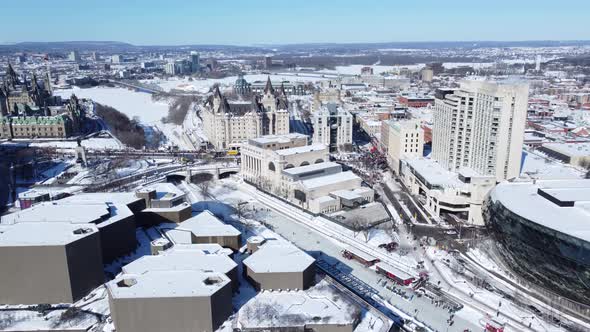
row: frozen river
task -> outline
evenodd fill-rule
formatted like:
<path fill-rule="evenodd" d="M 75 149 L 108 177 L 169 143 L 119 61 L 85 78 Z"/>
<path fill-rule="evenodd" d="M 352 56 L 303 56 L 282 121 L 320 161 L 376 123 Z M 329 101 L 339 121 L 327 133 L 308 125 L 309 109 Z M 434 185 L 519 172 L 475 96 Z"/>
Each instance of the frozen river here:
<path fill-rule="evenodd" d="M 162 117 L 166 116 L 168 112 L 168 104 L 165 102 L 154 102 L 151 97 L 151 94 L 141 92 L 137 92 L 122 88 L 98 87 L 85 89 L 77 88 L 61 90 L 56 90 L 55 94 L 67 99 L 73 94 L 80 98 L 89 98 L 98 103 L 110 106 L 125 114 L 130 118 L 137 117 L 144 123 L 153 125 L 159 123 Z"/>

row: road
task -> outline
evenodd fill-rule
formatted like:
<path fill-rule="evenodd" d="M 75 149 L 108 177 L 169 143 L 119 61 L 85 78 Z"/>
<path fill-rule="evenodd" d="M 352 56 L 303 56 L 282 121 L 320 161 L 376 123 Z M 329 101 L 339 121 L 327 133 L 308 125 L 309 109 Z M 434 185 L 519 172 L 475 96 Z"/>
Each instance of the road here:
<path fill-rule="evenodd" d="M 416 319 L 435 330 L 446 331 L 449 326 L 446 322 L 449 317 L 449 311 L 433 304 L 431 300 L 425 297 L 415 297 L 411 300 L 405 299 L 385 287 L 395 286 L 390 282 L 385 280 L 375 272 L 356 262 L 347 260 L 341 256 L 341 252 L 345 245 L 339 240 L 344 238 L 340 236 L 325 233 L 325 229 L 310 227 L 310 222 L 317 223 L 288 208 L 281 207 L 281 203 L 274 202 L 255 190 L 242 186 L 241 189 L 250 194 L 257 200 L 277 213 L 278 217 L 268 218 L 264 221 L 273 227 L 274 231 L 308 252 L 323 252 L 322 256 L 328 256 L 338 261 L 342 270 L 350 270 L 351 274 L 378 290 L 380 296 L 411 316 L 416 315 Z M 466 329 L 473 331 L 481 330 L 481 326 L 475 323 L 456 316 L 452 329 L 462 331 Z M 382 256 L 383 260 L 391 262 L 391 258 L 372 249 L 371 253 L 375 256 Z"/>
<path fill-rule="evenodd" d="M 425 268 L 429 273 L 431 282 L 436 282 L 446 293 L 450 297 L 469 307 L 478 311 L 483 314 L 494 314 L 498 311 L 502 314 L 502 318 L 506 320 L 509 327 L 518 330 L 525 330 L 532 331 L 524 321 L 522 317 L 515 315 L 513 311 L 508 311 L 506 306 L 500 308 L 494 303 L 490 305 L 490 300 L 485 294 L 491 295 L 491 297 L 498 297 L 498 294 L 490 292 L 486 290 L 481 290 L 482 296 L 478 295 L 472 298 L 464 289 L 455 285 L 456 281 L 449 277 L 449 269 L 437 259 L 419 247 L 420 245 L 414 239 L 414 235 L 409 232 L 406 227 L 398 227 L 398 231 L 400 239 L 400 248 L 406 248 L 417 261 L 423 261 Z M 386 194 L 382 196 L 385 201 L 395 206 L 400 206 L 399 202 L 395 201 L 396 199 L 386 184 L 377 189 L 383 189 Z M 411 224 L 413 216 L 409 216 L 405 213 L 401 215 L 405 224 Z M 455 316 L 456 321 L 460 316 Z M 399 198 L 403 199 L 402 194 Z M 412 202 L 407 203 L 412 205 Z M 413 249 L 416 246 L 417 250 Z"/>
<path fill-rule="evenodd" d="M 293 102 L 289 110 L 290 116 L 290 132 L 295 132 L 307 135 L 312 135 L 308 127 L 305 123 L 301 116 L 301 111 L 297 103 Z"/>

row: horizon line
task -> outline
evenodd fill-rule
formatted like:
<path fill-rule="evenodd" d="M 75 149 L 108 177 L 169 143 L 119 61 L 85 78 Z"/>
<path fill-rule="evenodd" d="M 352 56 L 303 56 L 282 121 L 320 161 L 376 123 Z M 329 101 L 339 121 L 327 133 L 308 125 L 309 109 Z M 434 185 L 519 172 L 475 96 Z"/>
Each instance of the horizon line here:
<path fill-rule="evenodd" d="M 388 41 L 375 41 L 365 42 L 361 41 L 341 42 L 333 42 L 329 41 L 323 42 L 303 42 L 281 43 L 250 43 L 246 44 L 226 43 L 194 43 L 178 44 L 174 43 L 170 44 L 136 44 L 131 42 L 111 40 L 65 40 L 43 41 L 29 41 L 7 42 L 0 42 L 0 46 L 19 46 L 19 44 L 40 44 L 63 43 L 113 43 L 124 44 L 136 47 L 175 47 L 198 46 L 223 46 L 256 47 L 290 46 L 301 45 L 352 45 L 365 44 L 369 45 L 405 43 L 410 44 L 439 43 L 517 43 L 540 42 L 567 43 L 590 43 L 590 39 L 535 39 L 513 40 L 499 40 L 426 40 Z"/>

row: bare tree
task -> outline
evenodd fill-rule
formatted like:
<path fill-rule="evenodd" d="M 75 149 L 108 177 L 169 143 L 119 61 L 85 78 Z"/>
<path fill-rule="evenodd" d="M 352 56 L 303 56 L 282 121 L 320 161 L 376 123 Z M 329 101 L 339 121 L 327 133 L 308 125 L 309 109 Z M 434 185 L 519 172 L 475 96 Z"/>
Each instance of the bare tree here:
<path fill-rule="evenodd" d="M 357 219 L 353 219 L 350 223 L 351 227 L 353 231 L 353 236 L 356 237 L 359 233 L 361 228 L 361 224 L 359 220 Z"/>
<path fill-rule="evenodd" d="M 241 221 L 242 216 L 244 216 L 246 211 L 246 207 L 248 203 L 247 201 L 240 201 L 236 204 L 235 208 L 237 212 L 238 216 L 238 221 Z"/>
<path fill-rule="evenodd" d="M 368 242 L 370 238 L 370 234 L 371 228 L 367 221 L 365 220 L 364 219 L 362 226 L 363 224 L 361 231 L 365 239 L 365 242 Z"/>
<path fill-rule="evenodd" d="M 358 216 L 360 217 L 355 217 L 350 223 L 354 233 L 354 237 L 356 237 L 359 233 L 364 235 L 365 241 L 367 243 L 370 237 L 370 230 L 371 228 L 368 221 L 363 217 Z"/>
<path fill-rule="evenodd" d="M 210 188 L 211 180 L 204 180 L 206 181 L 202 181 L 197 184 L 199 188 L 200 188 L 203 195 L 204 196 L 209 197 L 210 195 Z"/>

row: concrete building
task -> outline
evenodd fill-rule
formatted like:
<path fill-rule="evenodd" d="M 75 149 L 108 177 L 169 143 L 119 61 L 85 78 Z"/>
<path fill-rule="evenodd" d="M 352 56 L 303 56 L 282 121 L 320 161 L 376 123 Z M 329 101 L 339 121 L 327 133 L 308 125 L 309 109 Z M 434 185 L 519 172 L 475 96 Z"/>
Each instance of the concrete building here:
<path fill-rule="evenodd" d="M 309 288 L 312 284 L 315 273 L 314 258 L 287 242 L 276 240 L 267 240 L 250 256 L 243 261 L 245 277 L 258 289 L 271 290 L 301 290 Z"/>
<path fill-rule="evenodd" d="M 80 62 L 81 60 L 81 59 L 80 55 L 78 51 L 74 50 L 69 53 L 68 60 L 74 62 Z"/>
<path fill-rule="evenodd" d="M 412 159 L 402 160 L 401 164 L 400 173 L 403 182 L 410 192 L 420 198 L 424 207 L 435 217 L 440 217 L 442 212 L 456 214 L 469 223 L 475 225 L 483 225 L 482 212 L 482 206 L 486 195 L 495 185 L 497 180 L 492 176 L 484 176 L 467 168 L 463 168 L 457 172 L 449 171 L 433 159 L 416 158 Z"/>
<path fill-rule="evenodd" d="M 186 201 L 186 194 L 170 183 L 158 183 L 137 189 L 135 195 L 140 198 L 144 199 L 146 208 L 141 213 L 141 218 L 138 218 L 138 226 L 151 226 L 165 222 L 172 222 L 179 223 L 184 221 L 191 217 L 192 209 L 190 205 Z"/>
<path fill-rule="evenodd" d="M 590 143 L 544 143 L 538 150 L 553 158 L 560 160 L 563 162 L 576 166 L 585 167 L 590 167 Z"/>
<path fill-rule="evenodd" d="M 360 205 L 374 201 L 374 193 L 373 189 L 361 187 L 362 179 L 356 175 L 351 171 L 342 172 L 341 169 L 339 171 L 331 174 L 315 176 L 308 176 L 295 182 L 288 183 L 289 200 L 305 209 L 315 213 L 331 213 L 340 210 L 343 206 L 343 202 L 352 202 L 353 206 Z M 322 166 L 325 167 L 331 167 L 330 162 L 311 166 L 306 166 L 306 168 Z"/>
<path fill-rule="evenodd" d="M 38 203 L 46 201 L 50 201 L 51 197 L 49 192 L 42 192 L 32 189 L 25 192 L 18 193 L 19 206 L 21 210 L 28 208 Z"/>
<path fill-rule="evenodd" d="M 420 77 L 422 82 L 430 83 L 433 80 L 434 72 L 429 66 L 425 67 L 420 71 Z"/>
<path fill-rule="evenodd" d="M 342 166 L 336 163 L 329 162 L 328 148 L 322 144 L 306 145 L 306 136 L 299 134 L 290 134 L 281 136 L 265 136 L 250 140 L 242 149 L 242 176 L 247 180 L 264 189 L 282 197 L 314 213 L 328 213 L 338 211 L 348 202 L 364 203 L 373 201 L 374 192 L 369 188 L 361 188 L 362 180 L 351 172 L 342 172 Z"/>
<path fill-rule="evenodd" d="M 406 107 L 418 108 L 427 107 L 434 104 L 435 103 L 435 99 L 430 96 L 417 96 L 413 95 L 411 96 L 399 96 L 398 100 L 400 104 L 405 106 Z"/>
<path fill-rule="evenodd" d="M 265 56 L 264 61 L 264 69 L 271 69 L 272 67 L 273 62 L 272 60 L 272 56 Z"/>
<path fill-rule="evenodd" d="M 165 73 L 172 76 L 179 74 L 179 69 L 175 62 L 169 62 L 165 64 L 164 69 Z"/>
<path fill-rule="evenodd" d="M 313 141 L 314 144 L 323 144 L 329 147 L 329 152 L 346 151 L 350 151 L 352 148 L 352 134 L 353 118 L 351 114 L 337 105 L 330 103 L 322 107 L 312 114 L 313 128 L 314 126 Z"/>
<path fill-rule="evenodd" d="M 424 148 L 424 132 L 419 120 L 401 120 L 397 121 L 393 120 L 383 122 L 381 137 L 381 146 L 387 157 L 388 163 L 393 171 L 398 175 L 400 171 L 400 161 L 404 159 L 410 159 L 422 157 Z"/>
<path fill-rule="evenodd" d="M 519 181 L 500 183 L 492 190 L 486 201 L 484 212 L 485 222 L 498 247 L 496 251 L 513 273 L 521 279 L 532 284 L 531 290 L 542 291 L 550 291 L 558 303 L 571 308 L 581 315 L 590 304 L 590 227 L 588 208 L 590 204 L 590 179 L 576 179 L 574 180 L 540 180 L 523 182 Z"/>
<path fill-rule="evenodd" d="M 90 291 L 104 282 L 104 278 L 99 231 L 95 225 L 89 224 L 74 224 L 66 222 L 49 223 L 45 222 L 23 222 L 10 225 L 0 225 L 0 294 L 0 304 L 26 304 L 30 305 L 44 303 L 54 304 L 63 303 L 73 303 L 87 295 Z"/>
<path fill-rule="evenodd" d="M 115 64 L 119 64 L 124 62 L 123 57 L 120 55 L 116 54 L 111 56 L 111 62 Z"/>
<path fill-rule="evenodd" d="M 241 149 L 241 174 L 245 179 L 270 190 L 274 190 L 280 187 L 281 179 L 281 172 L 286 169 L 313 164 L 320 163 L 327 161 L 329 157 L 327 147 L 323 145 L 307 145 L 308 140 L 308 136 L 296 133 L 282 135 L 268 135 L 248 140 L 247 144 L 244 144 Z"/>
<path fill-rule="evenodd" d="M 379 138 L 382 131 L 382 122 L 377 115 L 373 114 L 357 114 L 355 118 L 356 121 L 365 132 L 372 138 Z"/>
<path fill-rule="evenodd" d="M 456 90 L 438 90 L 436 96 L 436 102 L 433 114 L 433 136 L 432 157 L 448 170 L 456 171 L 464 167 L 468 167 L 482 175 L 492 175 L 499 181 L 519 176 L 525 124 L 527 112 L 528 90 L 528 84 L 519 84 L 497 83 L 482 81 L 463 81 L 460 88 Z"/>
<path fill-rule="evenodd" d="M 230 100 L 221 94 L 219 88 L 215 87 L 214 93 L 208 98 L 202 109 L 202 115 L 205 133 L 210 142 L 217 150 L 238 150 L 247 140 L 265 135 L 283 135 L 289 133 L 289 121 L 288 102 L 286 92 L 282 89 L 276 93 L 269 78 L 263 94 L 260 98 L 256 95 L 252 100 Z"/>
<path fill-rule="evenodd" d="M 218 244 L 223 247 L 231 249 L 235 251 L 239 250 L 241 246 L 241 233 L 237 229 L 230 225 L 224 223 L 209 211 L 205 210 L 197 215 L 186 220 L 178 225 L 173 231 L 176 235 L 172 235 L 173 240 L 178 238 L 177 236 L 179 232 L 183 232 L 181 243 L 204 244 Z M 186 235 L 190 236 L 190 242 L 187 241 Z"/>
<path fill-rule="evenodd" d="M 142 274 L 124 274 L 106 284 L 108 292 L 110 310 L 116 330 L 122 332 L 192 332 L 197 331 L 214 332 L 232 314 L 232 292 L 230 279 L 222 273 L 187 270 L 174 270 L 172 271 L 148 271 Z"/>
<path fill-rule="evenodd" d="M 85 202 L 76 200 L 76 195 L 68 199 L 41 203 L 15 213 L 6 215 L 1 218 L 2 224 L 31 223 L 46 223 L 50 224 L 69 223 L 76 225 L 94 224 L 99 231 L 103 262 L 108 263 L 119 257 L 128 254 L 136 248 L 136 236 L 135 232 L 136 226 L 134 213 L 128 207 L 125 202 L 107 202 L 103 201 Z"/>

